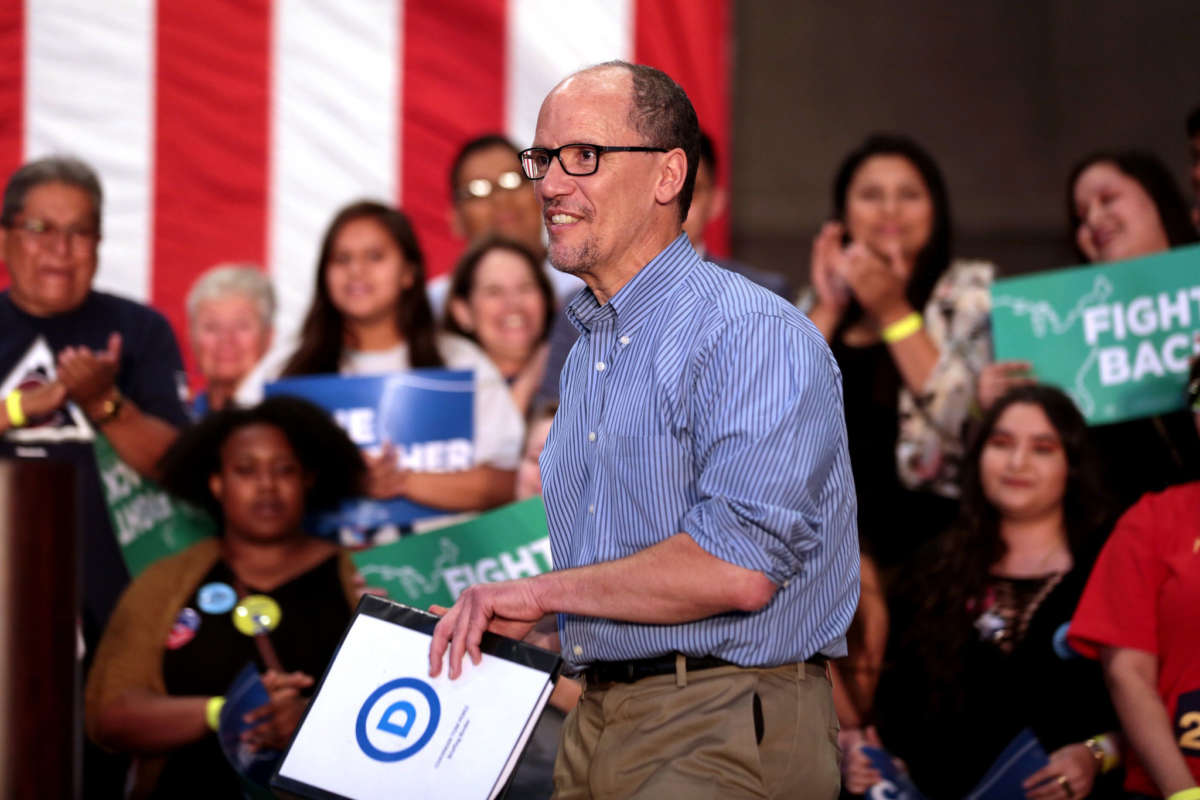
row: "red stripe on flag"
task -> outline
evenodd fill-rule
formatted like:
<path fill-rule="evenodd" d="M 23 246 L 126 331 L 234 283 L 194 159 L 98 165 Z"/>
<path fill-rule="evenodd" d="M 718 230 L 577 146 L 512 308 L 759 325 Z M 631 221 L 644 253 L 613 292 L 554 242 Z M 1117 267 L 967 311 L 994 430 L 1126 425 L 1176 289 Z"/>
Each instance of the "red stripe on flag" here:
<path fill-rule="evenodd" d="M 718 161 L 718 184 L 728 187 L 730 150 L 729 121 L 730 49 L 732 17 L 728 0 L 636 0 L 634 51 L 636 61 L 656 67 L 670 75 L 684 88 L 696 109 L 701 127 L 713 138 Z M 705 234 L 705 244 L 714 255 L 725 256 L 729 251 L 729 215 L 725 214 L 710 224 Z"/>
<path fill-rule="evenodd" d="M 428 278 L 448 271 L 465 244 L 451 233 L 448 221 L 451 205 L 448 175 L 453 158 L 463 143 L 477 135 L 504 131 L 506 52 L 506 3 L 502 0 L 409 0 L 404 4 L 401 124 L 402 151 L 399 155 L 401 202 L 419 234 L 426 257 Z"/>
<path fill-rule="evenodd" d="M 6 182 L 11 174 L 23 161 L 24 97 L 24 63 L 25 59 L 24 34 L 24 3 L 12 0 L 0 4 L 0 53 L 5 54 L 0 60 L 0 180 Z M 0 289 L 7 287 L 9 281 L 7 268 L 0 270 Z"/>
<path fill-rule="evenodd" d="M 262 265 L 265 259 L 268 176 L 271 6 L 269 0 L 214 0 L 201 4 L 159 2 L 157 12 L 157 75 L 155 121 L 154 196 L 151 302 L 168 317 L 183 348 L 190 373 L 193 365 L 187 341 L 185 299 L 194 278 L 214 264 L 229 261 L 249 261 Z"/>

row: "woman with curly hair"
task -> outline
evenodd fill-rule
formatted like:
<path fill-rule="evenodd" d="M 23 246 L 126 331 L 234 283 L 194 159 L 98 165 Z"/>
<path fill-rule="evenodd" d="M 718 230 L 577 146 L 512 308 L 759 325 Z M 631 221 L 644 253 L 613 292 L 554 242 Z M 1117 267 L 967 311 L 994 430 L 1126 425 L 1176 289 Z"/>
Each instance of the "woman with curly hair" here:
<path fill-rule="evenodd" d="M 138 760 L 134 797 L 240 797 L 239 780 L 223 757 L 214 732 L 223 693 L 247 663 L 255 663 L 270 694 L 270 703 L 256 712 L 258 724 L 245 734 L 249 746 L 283 747 L 307 703 L 303 694 L 323 672 L 349 622 L 361 584 L 348 556 L 333 543 L 307 535 L 302 525 L 306 512 L 332 507 L 359 492 L 365 469 L 358 449 L 323 411 L 300 399 L 276 396 L 253 408 L 217 411 L 180 435 L 161 461 L 162 484 L 173 493 L 210 511 L 218 523 L 218 535 L 151 565 L 124 592 L 101 640 L 86 686 L 86 724 L 88 735 L 101 746 L 134 755 Z"/>

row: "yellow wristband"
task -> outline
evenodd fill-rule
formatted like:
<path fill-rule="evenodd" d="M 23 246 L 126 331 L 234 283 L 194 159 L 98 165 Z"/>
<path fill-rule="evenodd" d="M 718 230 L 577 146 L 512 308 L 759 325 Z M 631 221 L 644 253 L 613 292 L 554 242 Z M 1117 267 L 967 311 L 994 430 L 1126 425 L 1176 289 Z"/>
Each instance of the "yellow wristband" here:
<path fill-rule="evenodd" d="M 21 401 L 22 393 L 20 389 L 14 389 L 6 396 L 5 405 L 7 413 L 11 426 L 15 428 L 24 426 L 28 421 L 21 406 Z"/>
<path fill-rule="evenodd" d="M 921 315 L 915 311 L 884 327 L 881 332 L 881 337 L 885 343 L 892 344 L 907 338 L 923 328 L 923 320 Z"/>
<path fill-rule="evenodd" d="M 1174 793 L 1168 796 L 1165 800 L 1200 800 L 1200 787 L 1192 787 Z"/>
<path fill-rule="evenodd" d="M 1096 761 L 1100 774 L 1106 774 L 1120 765 L 1120 755 L 1118 747 L 1112 736 L 1106 733 L 1086 740 L 1084 744 Z"/>
<path fill-rule="evenodd" d="M 205 710 L 205 715 L 207 726 L 214 731 L 218 731 L 220 720 L 220 714 L 226 699 L 222 696 L 215 696 L 208 699 Z"/>

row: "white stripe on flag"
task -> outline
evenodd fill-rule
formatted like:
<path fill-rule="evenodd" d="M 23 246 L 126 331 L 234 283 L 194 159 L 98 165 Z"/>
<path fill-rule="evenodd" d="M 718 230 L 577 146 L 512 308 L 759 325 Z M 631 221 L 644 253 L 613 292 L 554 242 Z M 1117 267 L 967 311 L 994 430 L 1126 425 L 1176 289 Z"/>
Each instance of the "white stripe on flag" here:
<path fill-rule="evenodd" d="M 320 0 L 278 0 L 274 5 L 272 74 L 272 158 L 269 193 L 268 268 L 275 282 L 279 303 L 276 327 L 285 336 L 297 329 L 310 302 L 317 253 L 322 232 L 337 209 L 356 198 L 369 197 L 391 202 L 396 198 L 398 141 L 397 110 L 400 55 L 397 0 L 375 0 L 371 2 L 333 3 Z"/>
<path fill-rule="evenodd" d="M 545 95 L 561 80 L 573 71 L 597 63 L 614 59 L 631 59 L 633 51 L 633 0 L 575 0 L 567 4 L 559 0 L 509 0 L 508 90 L 506 113 L 508 134 L 521 149 L 532 144 L 538 112 Z"/>
<path fill-rule="evenodd" d="M 97 169 L 104 189 L 103 233 L 96 287 L 144 302 L 149 296 L 150 263 L 153 223 L 153 89 L 155 56 L 154 3 L 150 0 L 95 3 L 91 0 L 26 0 L 26 74 L 24 152 L 26 160 L 56 153 L 75 154 Z"/>

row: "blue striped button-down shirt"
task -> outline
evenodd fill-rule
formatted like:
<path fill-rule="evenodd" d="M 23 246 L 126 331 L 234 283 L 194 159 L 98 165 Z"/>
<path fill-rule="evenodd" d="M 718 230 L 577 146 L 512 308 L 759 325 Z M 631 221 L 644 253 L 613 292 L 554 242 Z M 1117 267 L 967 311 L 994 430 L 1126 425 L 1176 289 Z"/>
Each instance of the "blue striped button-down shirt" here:
<path fill-rule="evenodd" d="M 736 275 L 700 259 L 682 234 L 602 306 L 588 289 L 577 295 L 566 311 L 581 333 L 562 372 L 561 403 L 540 461 L 554 565 L 566 569 L 625 557 L 683 531 L 714 557 L 766 574 L 779 588 L 767 606 L 754 613 L 732 612 L 678 625 L 651 625 L 563 614 L 558 617 L 564 657 L 574 665 L 650 657 L 676 651 L 695 656 L 712 655 L 746 666 L 769 666 L 803 660 L 819 652 L 833 657 L 845 654 L 844 635 L 856 607 L 859 586 L 855 496 L 847 449 L 840 373 L 821 335 L 808 319 L 782 299 Z"/>

